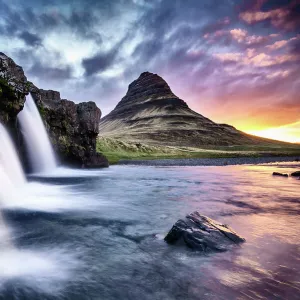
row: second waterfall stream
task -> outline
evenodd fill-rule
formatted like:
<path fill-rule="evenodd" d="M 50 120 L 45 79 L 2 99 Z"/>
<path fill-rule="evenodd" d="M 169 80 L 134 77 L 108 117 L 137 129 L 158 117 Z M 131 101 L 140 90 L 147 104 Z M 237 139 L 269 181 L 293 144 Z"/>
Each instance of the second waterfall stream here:
<path fill-rule="evenodd" d="M 45 173 L 50 172 L 56 168 L 57 164 L 53 150 L 46 130 L 41 117 L 34 100 L 30 94 L 26 97 L 26 101 L 23 109 L 18 115 L 18 120 L 21 126 L 21 131 L 23 135 L 25 142 L 31 166 L 32 166 L 33 172 L 38 173 Z"/>

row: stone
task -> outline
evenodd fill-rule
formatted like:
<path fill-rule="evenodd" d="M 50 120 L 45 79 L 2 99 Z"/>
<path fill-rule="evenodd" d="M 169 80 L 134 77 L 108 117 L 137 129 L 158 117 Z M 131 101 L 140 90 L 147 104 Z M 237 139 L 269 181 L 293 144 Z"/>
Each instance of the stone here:
<path fill-rule="evenodd" d="M 277 172 L 273 172 L 273 174 L 271 175 L 275 176 L 288 177 L 288 174 L 281 173 Z"/>
<path fill-rule="evenodd" d="M 180 219 L 173 226 L 165 238 L 165 241 L 170 244 L 185 245 L 192 249 L 204 252 L 223 251 L 230 249 L 233 245 L 245 242 L 245 239 L 241 237 L 227 225 L 221 224 L 215 221 L 210 218 L 200 214 L 198 211 L 196 211 L 186 216 L 184 220 Z"/>
<path fill-rule="evenodd" d="M 295 177 L 300 177 L 300 171 L 297 171 L 290 174 L 292 175 L 290 176 Z"/>

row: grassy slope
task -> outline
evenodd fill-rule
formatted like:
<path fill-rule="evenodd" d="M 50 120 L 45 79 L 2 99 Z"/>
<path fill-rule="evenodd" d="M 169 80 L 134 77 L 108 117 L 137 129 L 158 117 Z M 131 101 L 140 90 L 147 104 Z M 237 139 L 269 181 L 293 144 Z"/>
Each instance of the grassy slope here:
<path fill-rule="evenodd" d="M 115 164 L 121 159 L 148 159 L 171 158 L 211 158 L 246 157 L 269 156 L 300 156 L 300 145 L 286 144 L 259 146 L 241 146 L 219 147 L 215 147 L 212 149 L 184 148 L 185 147 L 166 147 L 152 146 L 144 144 L 118 140 L 110 138 L 99 137 L 97 141 L 97 151 L 103 153 L 108 159 L 111 164 Z"/>

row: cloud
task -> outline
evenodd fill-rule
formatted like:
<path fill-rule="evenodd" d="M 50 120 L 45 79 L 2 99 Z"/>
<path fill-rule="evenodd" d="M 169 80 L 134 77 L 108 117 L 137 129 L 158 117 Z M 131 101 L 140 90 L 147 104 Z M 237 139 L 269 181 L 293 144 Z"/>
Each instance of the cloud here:
<path fill-rule="evenodd" d="M 240 1 L 196 0 L 126 0 L 104 1 L 90 0 L 81 1 L 55 0 L 16 0 L 12 2 L 0 0 L 0 43 L 4 51 L 24 67 L 29 80 L 33 79 L 38 86 L 45 88 L 59 89 L 64 96 L 76 101 L 89 100 L 96 101 L 105 114 L 111 110 L 126 92 L 128 84 L 138 77 L 141 72 L 148 71 L 160 74 L 166 79 L 176 94 L 185 100 L 194 108 L 218 122 L 235 122 L 238 113 L 245 121 L 246 115 L 255 111 L 254 106 L 261 108 L 261 102 L 278 108 L 277 101 L 284 99 L 286 103 L 295 99 L 295 94 L 299 94 L 299 53 L 300 45 L 294 28 L 297 20 L 291 1 L 284 1 L 283 5 L 278 5 L 279 1 L 244 1 L 242 6 Z M 287 118 L 281 115 L 280 122 L 286 122 Z M 297 111 L 297 105 L 290 109 Z M 233 111 L 232 115 L 223 111 Z M 276 115 L 272 109 L 272 116 Z"/>
<path fill-rule="evenodd" d="M 260 35 L 250 34 L 246 29 L 238 28 L 232 28 L 234 29 L 226 30 L 218 30 L 209 34 L 209 33 L 204 34 L 204 38 L 219 44 L 225 44 L 229 45 L 234 43 L 238 44 L 244 48 L 263 46 L 267 45 L 271 40 L 278 37 L 278 34 Z M 223 42 L 226 41 L 226 43 Z"/>
<path fill-rule="evenodd" d="M 99 53 L 94 56 L 89 58 L 83 59 L 82 64 L 85 70 L 85 74 L 88 76 L 94 75 L 94 74 L 103 72 L 104 71 L 112 65 L 116 56 L 116 50 L 113 50 L 113 51 L 105 53 Z"/>
<path fill-rule="evenodd" d="M 32 47 L 37 46 L 41 46 L 42 44 L 42 40 L 38 35 L 31 33 L 27 31 L 23 31 L 19 36 L 26 44 L 27 45 Z"/>
<path fill-rule="evenodd" d="M 246 56 L 242 53 L 217 53 L 213 55 L 218 59 L 223 62 L 235 62 L 244 65 L 251 65 L 257 67 L 266 67 L 283 64 L 288 62 L 292 62 L 299 61 L 299 57 L 297 55 L 287 54 L 272 56 L 268 54 L 262 52 L 257 54 L 253 52 L 247 52 L 247 56 Z"/>
<path fill-rule="evenodd" d="M 40 62 L 36 61 L 31 67 L 28 71 L 28 74 L 30 74 L 35 77 L 39 77 L 40 79 L 56 81 L 72 79 L 72 70 L 70 66 L 64 66 L 52 67 L 48 65 L 44 65 Z"/>
<path fill-rule="evenodd" d="M 265 21 L 269 21 L 272 26 L 289 31 L 298 30 L 300 23 L 300 4 L 298 0 L 294 1 L 282 1 L 281 5 L 277 8 L 267 10 L 263 10 L 263 4 L 269 3 L 266 1 L 257 1 L 255 6 L 249 9 L 244 11 L 239 14 L 240 19 L 248 24 L 253 24 Z M 278 0 L 277 5 L 280 3 Z"/>

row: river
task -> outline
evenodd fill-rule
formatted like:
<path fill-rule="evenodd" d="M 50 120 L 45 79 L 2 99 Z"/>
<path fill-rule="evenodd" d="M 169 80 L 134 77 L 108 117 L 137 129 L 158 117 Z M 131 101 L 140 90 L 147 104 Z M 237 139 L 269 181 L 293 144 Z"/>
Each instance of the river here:
<path fill-rule="evenodd" d="M 15 249 L 7 249 L 0 254 L 0 299 L 69 299 L 76 300 L 105 299 L 141 299 L 146 300 L 165 299 L 299 299 L 300 289 L 300 216 L 300 180 L 293 178 L 272 177 L 272 171 L 291 172 L 299 165 L 290 162 L 277 165 L 242 166 L 162 167 L 140 166 L 113 166 L 108 169 L 98 171 L 62 170 L 46 177 L 31 177 L 30 183 L 18 191 L 4 204 L 3 215 L 10 229 L 11 241 Z M 176 221 L 194 210 L 230 226 L 246 239 L 245 243 L 223 253 L 202 254 L 183 247 L 165 244 L 163 238 Z"/>

